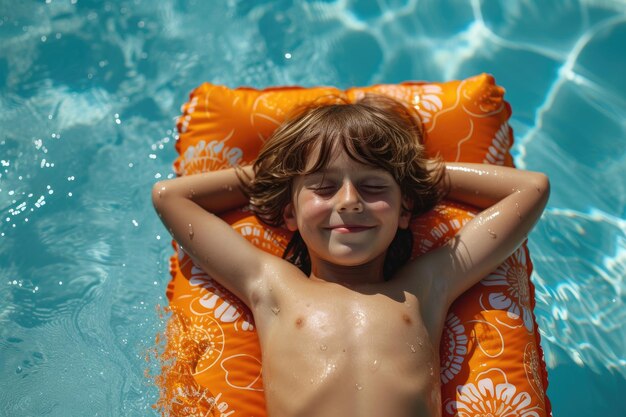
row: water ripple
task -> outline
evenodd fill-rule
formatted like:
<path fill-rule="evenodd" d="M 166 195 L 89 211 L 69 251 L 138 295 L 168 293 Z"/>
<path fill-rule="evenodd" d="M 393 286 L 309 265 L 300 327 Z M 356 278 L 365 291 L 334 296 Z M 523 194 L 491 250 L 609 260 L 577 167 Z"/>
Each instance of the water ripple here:
<path fill-rule="evenodd" d="M 552 345 L 560 347 L 570 355 L 575 362 L 597 371 L 605 368 L 614 370 L 626 377 L 626 363 L 622 354 L 626 339 L 626 310 L 624 306 L 626 299 L 626 221 L 596 210 L 588 214 L 567 210 L 552 209 L 547 211 L 531 237 L 531 250 L 534 255 L 535 273 L 533 278 L 537 287 L 537 318 L 543 337 L 551 343 L 545 344 L 548 365 L 554 367 L 560 360 L 553 350 Z M 602 262 L 593 262 L 598 258 Z"/>
<path fill-rule="evenodd" d="M 537 314 L 550 367 L 574 362 L 601 374 L 606 368 L 624 376 L 624 310 L 626 178 L 624 56 L 626 14 L 622 0 L 557 1 L 550 0 L 443 2 L 438 0 L 229 2 L 121 0 L 117 2 L 27 0 L 0 4 L 0 125 L 4 127 L 0 142 L 0 415 L 113 415 L 136 416 L 155 415 L 149 406 L 156 393 L 146 386 L 144 357 L 161 325 L 154 305 L 163 303 L 168 274 L 169 240 L 152 210 L 149 192 L 152 182 L 172 175 L 174 120 L 189 91 L 202 82 L 261 87 L 285 84 L 341 86 L 413 79 L 442 80 L 489 72 L 507 89 L 507 99 L 513 104 L 517 165 L 549 173 L 552 184 L 551 205 L 532 236 L 531 247 L 536 268 Z M 581 378 L 577 383 L 582 391 L 601 392 L 600 385 Z M 569 402 L 569 392 L 554 401 L 556 413 Z"/>

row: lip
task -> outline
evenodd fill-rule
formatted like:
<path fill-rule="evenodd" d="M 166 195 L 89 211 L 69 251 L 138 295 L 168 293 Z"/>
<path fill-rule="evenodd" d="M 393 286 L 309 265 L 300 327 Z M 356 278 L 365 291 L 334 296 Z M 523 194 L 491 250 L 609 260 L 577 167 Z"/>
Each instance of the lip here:
<path fill-rule="evenodd" d="M 329 229 L 338 233 L 356 233 L 368 230 L 373 228 L 373 226 L 353 225 L 339 225 L 335 226 L 332 226 L 327 229 Z"/>

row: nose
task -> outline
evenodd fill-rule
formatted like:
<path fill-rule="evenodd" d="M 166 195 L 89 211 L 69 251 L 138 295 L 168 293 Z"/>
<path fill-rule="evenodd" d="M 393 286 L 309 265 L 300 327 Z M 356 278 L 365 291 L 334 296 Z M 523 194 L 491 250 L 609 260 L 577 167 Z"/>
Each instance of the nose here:
<path fill-rule="evenodd" d="M 357 190 L 351 182 L 345 182 L 339 191 L 336 195 L 338 199 L 337 207 L 337 211 L 341 213 L 350 212 L 362 212 L 363 206 L 359 195 Z"/>

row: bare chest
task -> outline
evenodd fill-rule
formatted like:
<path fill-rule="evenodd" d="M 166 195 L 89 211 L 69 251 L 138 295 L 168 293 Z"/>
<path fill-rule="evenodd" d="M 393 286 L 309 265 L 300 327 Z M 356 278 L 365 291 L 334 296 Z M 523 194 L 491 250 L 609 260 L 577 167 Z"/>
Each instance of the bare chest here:
<path fill-rule="evenodd" d="M 331 408 L 340 409 L 343 404 L 361 405 L 365 409 L 357 415 L 369 415 L 365 410 L 376 411 L 386 414 L 402 404 L 403 410 L 428 410 L 436 399 L 432 395 L 438 395 L 438 358 L 437 351 L 422 321 L 417 300 L 412 296 L 394 298 L 383 294 L 356 294 L 343 289 L 331 288 L 337 291 L 311 290 L 291 293 L 285 300 L 269 306 L 262 319 L 257 321 L 263 354 L 263 370 L 268 402 L 275 405 L 284 413 L 288 404 L 308 404 L 308 410 L 314 409 L 319 401 Z M 368 404 L 373 396 L 379 399 L 376 404 Z M 380 402 L 381 393 L 385 399 L 386 406 Z M 397 410 L 395 415 L 403 415 Z"/>

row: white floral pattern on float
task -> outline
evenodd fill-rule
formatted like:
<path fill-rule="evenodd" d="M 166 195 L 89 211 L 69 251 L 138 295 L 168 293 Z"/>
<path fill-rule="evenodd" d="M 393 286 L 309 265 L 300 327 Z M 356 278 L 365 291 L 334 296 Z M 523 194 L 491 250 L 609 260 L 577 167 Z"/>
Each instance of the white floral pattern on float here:
<path fill-rule="evenodd" d="M 443 103 L 441 99 L 442 91 L 441 87 L 436 85 L 427 85 L 420 87 L 420 93 L 413 96 L 411 103 L 420 115 L 423 123 L 430 123 L 434 114 L 440 112 L 443 107 Z"/>
<path fill-rule="evenodd" d="M 202 355 L 199 359 L 191 375 L 198 375 L 215 365 L 222 355 L 224 348 L 225 337 L 224 332 L 220 324 L 213 318 L 208 315 L 204 316 L 200 316 L 192 317 L 186 329 L 189 339 L 193 340 L 196 344 L 202 348 Z"/>
<path fill-rule="evenodd" d="M 282 238 L 270 229 L 263 228 L 260 224 L 252 222 L 240 221 L 231 226 L 243 237 L 256 246 L 267 252 L 275 255 L 281 257 L 286 246 Z M 249 207 L 244 207 L 243 210 L 252 213 L 249 209 Z"/>
<path fill-rule="evenodd" d="M 202 316 L 208 314 L 212 314 L 217 321 L 224 323 L 233 323 L 234 330 L 250 331 L 254 331 L 254 323 L 252 317 L 244 306 L 243 303 L 230 293 L 220 284 L 213 279 L 200 268 L 194 264 L 192 268 L 191 275 L 189 282 L 193 289 L 193 298 L 189 304 L 192 312 L 197 316 Z"/>
<path fill-rule="evenodd" d="M 534 343 L 528 343 L 525 348 L 524 353 L 524 367 L 527 379 L 530 385 L 539 399 L 543 402 L 545 389 L 541 375 L 542 372 L 541 367 L 541 359 L 540 354 Z"/>
<path fill-rule="evenodd" d="M 180 123 L 180 133 L 186 133 L 190 122 L 191 122 L 192 116 L 191 116 L 194 112 L 198 102 L 198 97 L 194 96 L 191 100 L 188 105 L 183 107 L 183 115 L 177 120 L 177 124 Z"/>
<path fill-rule="evenodd" d="M 441 351 L 445 351 L 441 357 L 441 364 L 440 379 L 443 384 L 447 383 L 460 373 L 467 351 L 468 337 L 465 333 L 465 327 L 457 316 L 450 312 L 447 316 L 442 336 Z"/>
<path fill-rule="evenodd" d="M 507 316 L 515 321 L 521 320 L 527 331 L 532 333 L 534 329 L 533 317 L 530 305 L 530 295 L 529 277 L 527 271 L 526 248 L 522 246 L 492 273 L 480 281 L 483 286 L 502 287 L 506 289 L 489 293 L 488 300 L 488 306 L 483 305 L 483 301 L 481 296 L 481 307 L 486 310 L 495 309 L 507 311 Z M 508 327 L 516 327 L 504 323 L 500 323 Z"/>
<path fill-rule="evenodd" d="M 261 368 L 261 362 L 256 358 L 248 354 L 237 354 L 223 359 L 220 364 L 224 372 L 225 380 L 228 385 L 233 388 L 242 390 L 259 391 L 264 391 L 264 390 L 261 380 L 262 373 Z M 256 375 L 246 375 L 238 370 L 244 362 L 252 362 L 258 364 L 259 373 Z"/>
<path fill-rule="evenodd" d="M 456 401 L 448 401 L 445 405 L 445 411 L 450 415 L 461 417 L 540 417 L 539 413 L 540 409 L 537 405 L 531 405 L 531 396 L 526 392 L 518 392 L 515 386 L 507 382 L 496 384 L 491 378 L 485 378 L 478 381 L 476 384 L 472 383 L 457 386 L 456 391 Z"/>
<path fill-rule="evenodd" d="M 227 146 L 227 142 L 234 135 L 234 130 L 221 140 L 214 140 L 207 143 L 203 140 L 199 141 L 195 146 L 190 146 L 186 149 L 183 158 L 181 159 L 178 175 L 188 175 L 223 169 L 238 165 L 243 156 L 243 151 L 238 147 L 231 147 Z"/>
<path fill-rule="evenodd" d="M 503 166 L 505 161 L 505 158 L 509 151 L 512 141 L 509 134 L 510 130 L 508 123 L 504 122 L 500 127 L 496 133 L 489 148 L 482 163 Z"/>
<path fill-rule="evenodd" d="M 441 111 L 443 107 L 443 102 L 441 98 L 443 91 L 439 85 L 414 85 L 409 88 L 415 89 L 410 100 L 411 106 L 419 113 L 422 123 L 427 124 L 432 120 L 433 115 Z M 395 99 L 401 102 L 405 102 L 407 98 L 406 95 L 406 87 L 399 85 L 380 85 L 377 90 L 377 94 L 382 94 Z M 362 99 L 366 94 L 359 90 L 355 95 L 356 100 Z"/>

